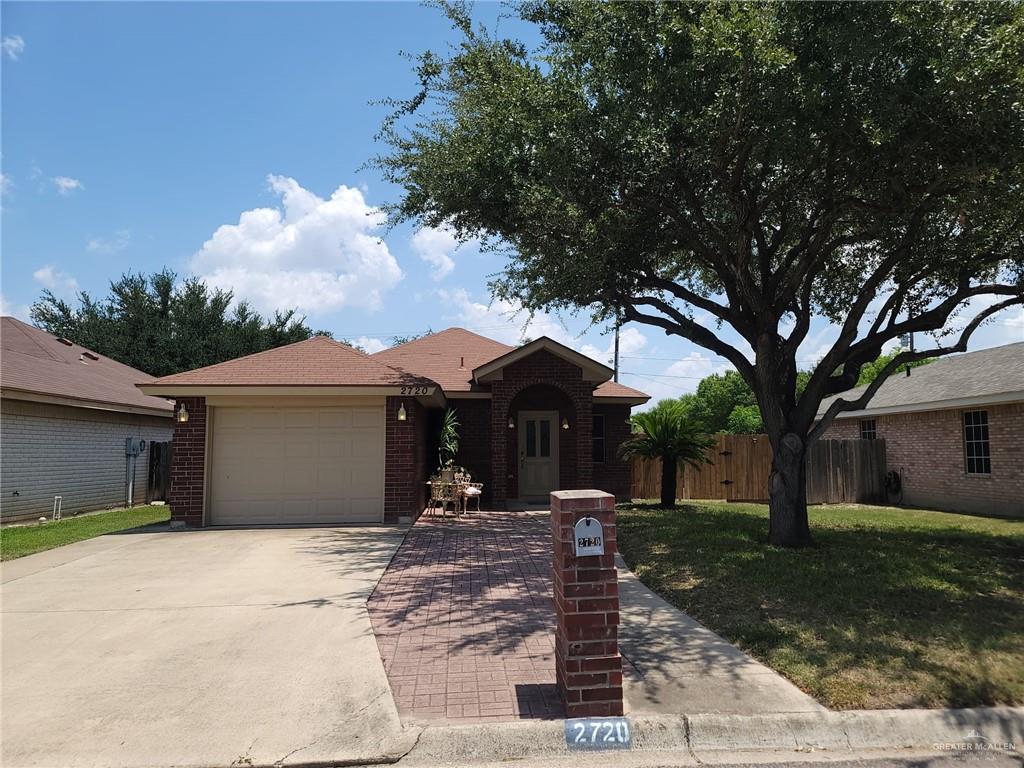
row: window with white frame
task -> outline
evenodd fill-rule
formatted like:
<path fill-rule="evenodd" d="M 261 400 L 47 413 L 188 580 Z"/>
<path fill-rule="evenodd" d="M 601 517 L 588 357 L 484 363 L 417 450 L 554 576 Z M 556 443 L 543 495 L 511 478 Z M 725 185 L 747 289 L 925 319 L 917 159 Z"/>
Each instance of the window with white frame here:
<path fill-rule="evenodd" d="M 963 416 L 965 467 L 967 474 L 986 475 L 991 474 L 991 460 L 987 411 L 964 411 Z"/>
<path fill-rule="evenodd" d="M 874 440 L 877 436 L 877 425 L 875 419 L 862 419 L 860 422 L 860 435 L 861 439 Z"/>

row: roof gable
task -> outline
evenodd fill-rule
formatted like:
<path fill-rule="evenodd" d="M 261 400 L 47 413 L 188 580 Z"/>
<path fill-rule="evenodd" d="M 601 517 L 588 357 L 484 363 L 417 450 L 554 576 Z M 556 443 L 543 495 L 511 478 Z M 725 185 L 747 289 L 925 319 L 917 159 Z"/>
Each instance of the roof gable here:
<path fill-rule="evenodd" d="M 35 396 L 82 401 L 81 405 L 100 404 L 112 410 L 145 410 L 161 415 L 171 416 L 172 406 L 166 399 L 145 395 L 136 388 L 136 384 L 154 381 L 152 376 L 67 340 L 61 340 L 47 332 L 11 317 L 3 316 L 0 320 L 0 346 L 2 357 L 0 368 L 0 386 L 8 397 L 15 397 L 14 392 Z"/>
<path fill-rule="evenodd" d="M 478 382 L 483 383 L 501 378 L 501 372 L 505 367 L 525 358 L 542 350 L 546 351 L 580 368 L 584 380 L 596 383 L 602 383 L 610 380 L 614 373 L 612 369 L 546 336 L 543 336 L 533 341 L 479 366 L 473 370 L 473 377 Z"/>

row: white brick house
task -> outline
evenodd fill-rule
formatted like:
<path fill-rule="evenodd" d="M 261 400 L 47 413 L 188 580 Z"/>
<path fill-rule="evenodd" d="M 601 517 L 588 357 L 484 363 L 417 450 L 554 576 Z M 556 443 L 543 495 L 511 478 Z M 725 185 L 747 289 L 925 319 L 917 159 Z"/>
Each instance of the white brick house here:
<path fill-rule="evenodd" d="M 55 496 L 60 495 L 65 516 L 84 511 L 123 506 L 127 501 L 130 463 L 125 450 L 126 437 L 143 438 L 147 447 L 135 461 L 131 503 L 146 501 L 150 444 L 173 439 L 172 407 L 168 400 L 142 395 L 134 385 L 153 379 L 148 375 L 7 316 L 0 319 L 0 519 L 4 522 L 50 516 Z"/>

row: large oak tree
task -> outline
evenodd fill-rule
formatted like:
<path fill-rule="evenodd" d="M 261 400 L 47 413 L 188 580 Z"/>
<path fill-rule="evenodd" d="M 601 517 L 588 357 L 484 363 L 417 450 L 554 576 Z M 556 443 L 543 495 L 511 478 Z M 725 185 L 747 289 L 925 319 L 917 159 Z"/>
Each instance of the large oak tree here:
<path fill-rule="evenodd" d="M 390 210 L 394 220 L 455 227 L 464 236 L 481 237 L 508 256 L 507 268 L 491 284 L 496 294 L 534 309 L 589 310 L 598 321 L 616 314 L 699 344 L 729 361 L 754 391 L 774 453 L 770 489 L 770 542 L 793 547 L 809 543 L 804 471 L 805 450 L 839 412 L 863 408 L 887 376 L 909 362 L 965 350 L 971 333 L 1000 310 L 1022 302 L 1024 185 L 1024 5 L 1017 3 L 659 3 L 529 2 L 515 8 L 522 21 L 537 26 L 542 43 L 534 48 L 478 28 L 465 5 L 445 6 L 462 39 L 447 52 L 424 52 L 416 61 L 421 90 L 397 106 L 381 133 L 389 148 L 377 162 L 404 193 Z M 822 401 L 855 386 L 861 370 L 903 333 L 934 332 L 937 345 L 895 355 L 863 393 L 833 399 L 819 420 Z M 797 352 L 817 315 L 837 325 L 837 339 L 797 391 Z"/>

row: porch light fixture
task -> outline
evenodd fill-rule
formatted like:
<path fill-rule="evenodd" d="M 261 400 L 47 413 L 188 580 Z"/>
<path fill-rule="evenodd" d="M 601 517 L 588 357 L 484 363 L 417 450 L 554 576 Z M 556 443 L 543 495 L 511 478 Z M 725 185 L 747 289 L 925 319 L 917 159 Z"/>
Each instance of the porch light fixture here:
<path fill-rule="evenodd" d="M 569 430 L 570 427 L 568 419 L 564 416 L 561 423 L 561 428 L 564 430 Z"/>
<path fill-rule="evenodd" d="M 515 423 L 514 419 L 510 416 L 507 423 L 508 429 L 515 429 Z"/>
<path fill-rule="evenodd" d="M 397 413 L 397 420 L 403 422 L 407 420 L 407 414 L 404 403 L 401 403 Z"/>
<path fill-rule="evenodd" d="M 189 414 L 186 407 L 184 403 L 180 403 L 177 410 L 175 414 L 175 418 L 176 422 L 181 423 L 187 422 L 189 418 Z"/>

